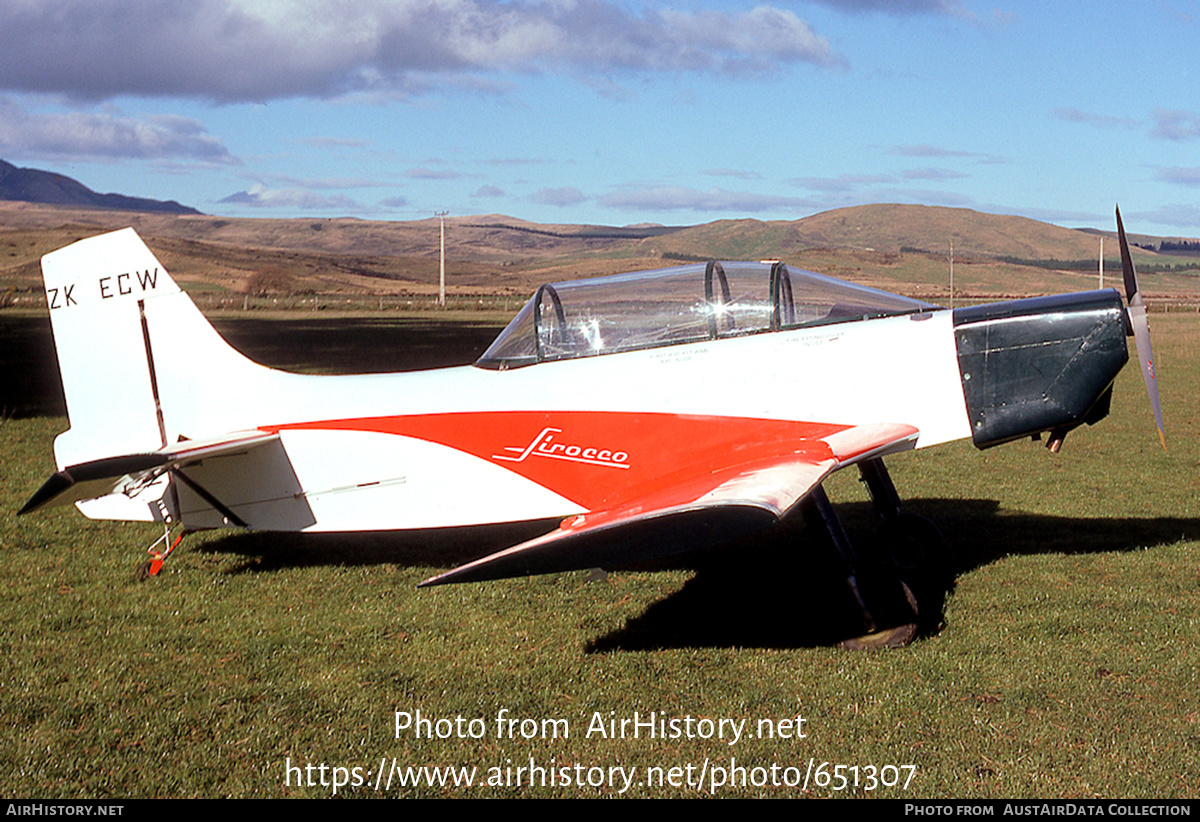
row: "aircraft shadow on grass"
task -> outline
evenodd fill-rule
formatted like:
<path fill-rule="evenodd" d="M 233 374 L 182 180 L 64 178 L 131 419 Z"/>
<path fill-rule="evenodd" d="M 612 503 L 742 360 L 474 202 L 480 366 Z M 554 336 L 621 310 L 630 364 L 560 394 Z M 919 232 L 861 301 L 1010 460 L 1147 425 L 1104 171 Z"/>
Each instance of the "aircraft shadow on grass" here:
<path fill-rule="evenodd" d="M 862 633 L 861 614 L 844 582 L 845 574 L 818 528 L 802 528 L 792 516 L 774 530 L 653 566 L 656 570 L 685 569 L 695 572 L 678 591 L 656 602 L 619 629 L 590 641 L 588 653 L 698 647 L 798 648 L 828 646 Z M 907 502 L 905 510 L 933 517 L 945 537 L 946 549 L 941 568 L 921 590 L 918 605 L 923 634 L 937 633 L 944 625 L 944 602 L 959 576 L 1007 556 L 1130 552 L 1200 538 L 1200 518 L 1074 518 L 1005 511 L 996 500 L 920 499 Z M 245 559 L 228 573 L 261 573 L 293 567 L 397 564 L 404 566 L 446 566 L 466 562 L 553 528 L 553 521 L 387 534 L 229 534 L 192 549 L 211 555 L 237 554 Z M 837 507 L 859 550 L 870 550 L 874 519 L 869 503 L 847 503 Z M 509 586 L 514 582 L 498 581 L 483 584 Z M 412 596 L 437 595 L 413 590 Z"/>

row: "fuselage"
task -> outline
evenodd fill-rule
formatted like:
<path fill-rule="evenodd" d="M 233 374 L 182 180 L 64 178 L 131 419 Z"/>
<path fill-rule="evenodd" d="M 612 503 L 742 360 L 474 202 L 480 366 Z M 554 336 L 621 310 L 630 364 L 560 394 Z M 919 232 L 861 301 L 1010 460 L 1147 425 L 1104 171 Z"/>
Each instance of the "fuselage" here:
<path fill-rule="evenodd" d="M 257 496 L 261 501 L 235 509 L 252 527 L 334 531 L 421 528 L 555 517 L 583 512 L 669 477 L 672 463 L 730 459 L 742 440 L 777 439 L 782 447 L 818 430 L 879 422 L 904 423 L 919 429 L 918 448 L 970 435 L 950 311 L 934 311 L 844 324 L 780 331 L 497 370 L 469 366 L 393 375 L 305 376 L 251 368 L 226 370 L 222 390 L 239 401 L 203 414 L 182 385 L 160 384 L 164 413 L 175 429 L 168 435 L 200 439 L 220 432 L 253 428 L 279 432 L 293 478 L 257 495 L 240 488 L 232 496 Z M 226 487 L 246 475 L 280 475 L 227 460 L 228 472 L 216 460 L 193 468 L 195 480 L 207 487 Z M 183 492 L 183 520 L 192 526 L 221 525 L 219 513 Z M 259 454 L 257 458 L 280 462 L 279 455 Z"/>
<path fill-rule="evenodd" d="M 713 263 L 543 286 L 475 366 L 388 375 L 309 376 L 276 371 L 252 362 L 226 344 L 132 231 L 85 240 L 44 258 L 43 267 L 71 426 L 54 444 L 60 471 L 77 465 L 89 477 L 113 465 L 146 465 L 193 442 L 220 444 L 113 483 L 113 491 L 78 504 L 86 515 L 103 518 L 180 520 L 191 528 L 236 524 L 264 530 L 349 531 L 429 528 L 549 518 L 636 505 L 670 490 L 703 485 L 702 478 L 779 458 L 817 465 L 830 458 L 828 443 L 859 427 L 880 425 L 911 432 L 891 441 L 893 448 L 925 447 L 970 436 L 980 448 L 1043 430 L 1063 432 L 1103 416 L 1113 377 L 1125 361 L 1123 308 L 1116 292 L 1092 292 L 952 311 L 777 264 Z"/>

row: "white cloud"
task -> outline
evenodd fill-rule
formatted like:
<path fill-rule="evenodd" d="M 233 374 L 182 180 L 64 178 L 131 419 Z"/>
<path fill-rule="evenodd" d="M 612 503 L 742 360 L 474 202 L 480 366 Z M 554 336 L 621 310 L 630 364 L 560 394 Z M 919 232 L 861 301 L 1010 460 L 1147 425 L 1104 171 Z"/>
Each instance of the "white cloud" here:
<path fill-rule="evenodd" d="M 305 137 L 303 138 L 298 138 L 296 142 L 318 148 L 362 148 L 368 145 L 366 140 L 354 138 L 316 137 Z"/>
<path fill-rule="evenodd" d="M 1176 204 L 1174 205 L 1165 205 L 1155 210 L 1132 215 L 1127 215 L 1126 219 L 1137 219 L 1160 224 L 1188 229 L 1200 229 L 1200 208 L 1190 204 Z"/>
<path fill-rule="evenodd" d="M 1200 113 L 1176 110 L 1159 110 L 1154 113 L 1156 124 L 1151 133 L 1156 137 L 1178 141 L 1194 139 L 1200 136 Z"/>
<path fill-rule="evenodd" d="M 896 156 L 920 158 L 936 158 L 941 159 L 948 158 L 969 159 L 978 164 L 998 164 L 1008 162 L 1001 156 L 945 148 L 926 144 L 917 144 L 891 147 L 887 152 Z"/>
<path fill-rule="evenodd" d="M 757 180 L 761 179 L 761 175 L 756 172 L 745 170 L 726 168 L 718 168 L 700 171 L 700 173 L 707 176 L 725 177 L 729 177 L 747 180 Z"/>
<path fill-rule="evenodd" d="M 112 112 L 31 113 L 9 99 L 0 98 L 0 152 L 12 156 L 56 160 L 97 159 L 178 159 L 221 164 L 239 164 L 219 139 L 208 133 L 197 120 L 172 114 L 131 117 Z"/>
<path fill-rule="evenodd" d="M 561 187 L 559 188 L 543 188 L 529 197 L 531 201 L 539 204 L 561 206 L 570 206 L 578 204 L 589 199 L 576 187 Z"/>
<path fill-rule="evenodd" d="M 966 8 L 956 0 L 811 0 L 815 2 L 847 13 L 861 13 L 874 12 L 896 17 L 908 16 L 929 15 L 954 17 L 968 22 L 998 25 L 1012 24 L 1020 18 L 1014 13 L 995 9 L 989 18 L 981 18 Z"/>
<path fill-rule="evenodd" d="M 353 200 L 343 195 L 326 196 L 301 188 L 285 188 L 269 189 L 259 183 L 246 190 L 237 192 L 218 201 L 223 204 L 247 206 L 252 208 L 275 209 L 328 210 L 360 210 L 361 206 Z"/>
<path fill-rule="evenodd" d="M 390 187 L 395 184 L 390 181 L 379 178 L 375 179 L 360 177 L 298 177 L 281 174 L 256 174 L 247 176 L 266 187 L 282 188 L 327 189 L 367 188 Z"/>
<path fill-rule="evenodd" d="M 1159 169 L 1156 175 L 1156 179 L 1166 182 L 1193 187 L 1200 187 L 1200 167 L 1167 167 Z"/>
<path fill-rule="evenodd" d="M 844 174 L 836 177 L 806 177 L 789 179 L 788 182 L 806 189 L 831 193 L 845 193 L 857 190 L 863 187 L 868 187 L 895 182 L 891 175 L 856 175 Z"/>
<path fill-rule="evenodd" d="M 634 11 L 616 0 L 357 0 L 193 0 L 184 4 L 173 0 L 42 0 L 36 3 L 0 3 L 0 31 L 4 32 L 4 50 L 0 57 L 0 89 L 63 94 L 79 98 L 102 99 L 120 95 L 197 97 L 221 101 L 256 101 L 299 96 L 334 97 L 361 90 L 405 95 L 453 82 L 497 87 L 482 74 L 563 70 L 600 76 L 620 70 L 724 73 L 771 72 L 794 62 L 834 67 L 845 62 L 791 10 L 762 5 L 747 12 L 657 9 Z"/>
<path fill-rule="evenodd" d="M 894 15 L 938 14 L 956 16 L 964 16 L 968 14 L 960 3 L 949 0 L 813 0 L 821 4 L 848 12 L 881 12 Z"/>
<path fill-rule="evenodd" d="M 704 191 L 682 186 L 631 186 L 597 199 L 600 204 L 607 207 L 625 210 L 646 210 L 653 211 L 686 210 L 702 212 L 720 211 L 737 212 L 758 212 L 784 208 L 806 208 L 810 201 L 799 198 L 743 192 L 714 188 Z"/>
<path fill-rule="evenodd" d="M 900 146 L 892 148 L 891 153 L 899 156 L 928 158 L 932 157 L 941 158 L 953 157 L 964 158 L 975 156 L 968 152 L 948 149 L 924 144 Z"/>
<path fill-rule="evenodd" d="M 966 174 L 949 169 L 932 167 L 917 169 L 909 169 L 902 172 L 902 178 L 909 180 L 943 180 L 958 179 L 966 177 Z"/>
<path fill-rule="evenodd" d="M 404 174 L 405 177 L 412 179 L 435 180 L 457 179 L 463 175 L 461 173 L 450 169 L 435 169 L 424 166 L 419 166 L 408 170 Z"/>
<path fill-rule="evenodd" d="M 1085 112 L 1073 107 L 1058 107 L 1052 112 L 1056 118 L 1061 120 L 1104 128 L 1126 128 L 1135 127 L 1140 124 L 1135 120 L 1107 115 Z"/>

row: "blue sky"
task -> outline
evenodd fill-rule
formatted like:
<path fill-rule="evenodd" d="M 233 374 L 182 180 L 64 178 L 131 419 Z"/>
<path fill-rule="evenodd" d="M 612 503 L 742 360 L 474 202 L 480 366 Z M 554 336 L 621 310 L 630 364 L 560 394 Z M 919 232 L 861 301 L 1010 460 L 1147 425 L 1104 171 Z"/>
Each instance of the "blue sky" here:
<path fill-rule="evenodd" d="M 100 191 L 182 201 L 206 213 L 232 216 L 420 219 L 444 210 L 453 215 L 500 213 L 540 222 L 693 224 L 728 218 L 795 219 L 835 207 L 876 202 L 922 203 L 1024 215 L 1064 225 L 1110 226 L 1116 201 L 1134 232 L 1200 235 L 1200 13 L 1192 3 L 875 0 L 623 2 L 595 0 L 0 0 L 0 157 L 15 164 L 61 171 Z"/>

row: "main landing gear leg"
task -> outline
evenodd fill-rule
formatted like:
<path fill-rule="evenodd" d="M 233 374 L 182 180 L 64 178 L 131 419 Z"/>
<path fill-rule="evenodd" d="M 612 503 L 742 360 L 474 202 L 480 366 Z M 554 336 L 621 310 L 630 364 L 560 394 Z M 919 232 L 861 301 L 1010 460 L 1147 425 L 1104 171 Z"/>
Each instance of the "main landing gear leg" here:
<path fill-rule="evenodd" d="M 901 647 L 911 642 L 917 633 L 917 603 L 908 587 L 889 569 L 876 562 L 861 563 L 822 486 L 817 486 L 806 498 L 804 512 L 806 523 L 824 529 L 847 570 L 847 585 L 862 615 L 863 634 L 838 642 L 839 646 L 851 650 L 868 650 Z"/>
<path fill-rule="evenodd" d="M 901 511 L 901 501 L 882 459 L 878 458 L 859 463 L 860 474 L 869 491 L 875 512 L 881 521 L 877 551 L 880 562 L 891 565 L 922 607 L 921 629 L 926 630 L 936 629 L 949 580 L 947 554 L 944 538 L 935 524 L 927 518 Z"/>

